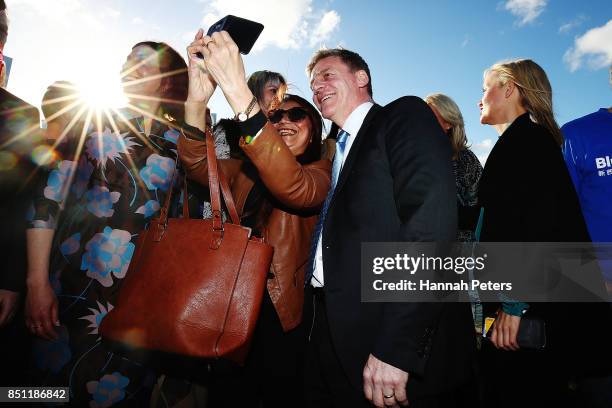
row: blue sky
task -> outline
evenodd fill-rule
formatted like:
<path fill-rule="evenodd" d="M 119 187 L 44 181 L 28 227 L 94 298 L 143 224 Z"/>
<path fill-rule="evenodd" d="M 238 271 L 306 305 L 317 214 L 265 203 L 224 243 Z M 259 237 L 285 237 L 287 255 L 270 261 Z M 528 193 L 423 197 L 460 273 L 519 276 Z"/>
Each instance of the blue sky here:
<path fill-rule="evenodd" d="M 553 86 L 557 118 L 560 124 L 603 107 L 612 106 L 612 97 L 607 68 L 612 62 L 612 2 L 604 0 L 579 1 L 533 0 L 398 1 L 298 0 L 178 0 L 171 3 L 163 0 L 53 0 L 6 0 L 12 24 L 5 53 L 15 59 L 7 88 L 37 106 L 45 89 L 53 80 L 72 80 L 100 95 L 118 89 L 118 72 L 133 43 L 146 39 L 165 40 L 182 53 L 196 29 L 207 26 L 226 14 L 234 14 L 261 21 L 266 27 L 253 53 L 245 57 L 246 72 L 262 69 L 276 70 L 284 74 L 292 85 L 291 91 L 311 99 L 304 68 L 313 52 L 322 45 L 330 47 L 340 45 L 359 52 L 371 66 L 375 101 L 383 105 L 400 96 L 409 94 L 423 96 L 433 92 L 441 92 L 453 97 L 463 111 L 468 137 L 479 157 L 483 160 L 497 137 L 493 129 L 479 124 L 477 102 L 481 95 L 482 71 L 496 61 L 512 58 L 532 58 L 546 69 Z M 212 109 L 222 117 L 230 115 L 230 110 L 219 92 L 211 102 Z"/>

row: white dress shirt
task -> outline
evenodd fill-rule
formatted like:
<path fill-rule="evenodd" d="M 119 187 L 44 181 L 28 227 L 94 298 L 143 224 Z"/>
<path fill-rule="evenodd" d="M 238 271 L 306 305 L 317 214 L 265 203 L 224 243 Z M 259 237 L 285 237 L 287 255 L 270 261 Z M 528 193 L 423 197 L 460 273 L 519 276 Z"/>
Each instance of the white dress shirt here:
<path fill-rule="evenodd" d="M 365 102 L 358 106 L 349 116 L 345 122 L 343 128 L 338 131 L 345 130 L 349 135 L 345 147 L 342 165 L 344 164 L 354 141 L 361 127 L 366 116 L 374 104 L 371 102 Z M 322 242 L 323 228 L 318 239 L 316 251 L 313 277 L 311 280 L 311 285 L 315 287 L 322 287 L 324 284 L 324 274 L 322 250 Z M 342 174 L 342 167 L 340 173 L 338 177 Z"/>

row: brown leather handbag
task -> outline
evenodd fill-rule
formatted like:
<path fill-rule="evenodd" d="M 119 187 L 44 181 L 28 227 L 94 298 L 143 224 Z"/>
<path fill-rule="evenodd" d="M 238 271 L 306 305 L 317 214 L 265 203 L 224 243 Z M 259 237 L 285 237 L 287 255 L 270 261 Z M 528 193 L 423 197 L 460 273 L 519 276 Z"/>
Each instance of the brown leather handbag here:
<path fill-rule="evenodd" d="M 218 169 L 212 135 L 209 129 L 206 134 L 208 175 L 213 219 L 189 219 L 187 204 L 183 206 L 183 218 L 168 218 L 172 189 L 168 193 L 160 214 L 139 236 L 134 254 L 114 308 L 102 321 L 100 330 L 104 340 L 126 350 L 159 352 L 198 358 L 225 358 L 242 364 L 246 357 L 259 313 L 274 248 L 251 235 L 250 229 L 240 225 L 234 201 L 224 175 Z M 220 186 L 231 221 L 224 223 L 221 213 Z"/>

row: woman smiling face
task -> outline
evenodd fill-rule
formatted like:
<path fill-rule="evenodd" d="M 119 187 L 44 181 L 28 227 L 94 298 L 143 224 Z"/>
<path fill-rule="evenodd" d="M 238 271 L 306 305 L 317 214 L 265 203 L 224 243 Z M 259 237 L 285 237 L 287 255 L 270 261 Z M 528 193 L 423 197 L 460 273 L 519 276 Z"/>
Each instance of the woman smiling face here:
<path fill-rule="evenodd" d="M 304 114 L 300 120 L 291 121 L 288 113 L 284 113 L 280 121 L 274 124 L 275 127 L 285 143 L 294 155 L 294 156 L 298 156 L 304 153 L 309 144 L 311 139 L 312 125 L 309 117 L 307 113 L 304 109 L 298 102 L 289 100 L 282 103 L 280 106 L 279 110 L 288 111 L 292 109 L 300 109 L 304 110 Z"/>
<path fill-rule="evenodd" d="M 145 45 L 140 45 L 132 49 L 123 66 L 123 75 L 122 80 L 124 91 L 130 100 L 137 98 L 137 95 L 142 96 L 157 96 L 159 90 L 162 82 L 159 60 L 157 53 L 153 48 Z"/>

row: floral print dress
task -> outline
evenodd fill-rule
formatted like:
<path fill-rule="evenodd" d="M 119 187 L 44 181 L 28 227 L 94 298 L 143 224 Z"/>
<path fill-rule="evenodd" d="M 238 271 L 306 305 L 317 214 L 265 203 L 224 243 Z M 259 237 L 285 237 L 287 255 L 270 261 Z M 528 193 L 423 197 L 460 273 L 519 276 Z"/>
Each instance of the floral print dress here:
<path fill-rule="evenodd" d="M 159 211 L 170 188 L 176 188 L 180 183 L 171 184 L 176 165 L 176 142 L 180 132 L 154 121 L 149 137 L 143 133 L 143 117 L 118 117 L 87 133 L 84 141 L 72 140 L 64 146 L 64 159 L 59 161 L 49 170 L 45 185 L 41 185 L 33 206 L 29 228 L 55 228 L 49 271 L 50 280 L 59 302 L 59 337 L 57 341 L 47 341 L 36 337 L 33 348 L 33 385 L 69 386 L 72 406 L 106 407 L 117 404 L 128 406 L 147 406 L 151 388 L 157 379 L 155 373 L 106 349 L 102 343 L 98 330 L 100 323 L 115 304 L 121 283 L 126 275 L 138 235 Z M 177 215 L 180 197 L 177 190 L 172 211 Z"/>

